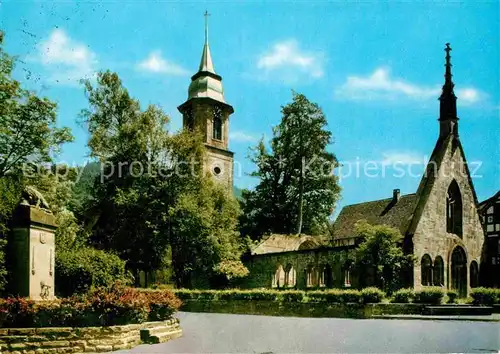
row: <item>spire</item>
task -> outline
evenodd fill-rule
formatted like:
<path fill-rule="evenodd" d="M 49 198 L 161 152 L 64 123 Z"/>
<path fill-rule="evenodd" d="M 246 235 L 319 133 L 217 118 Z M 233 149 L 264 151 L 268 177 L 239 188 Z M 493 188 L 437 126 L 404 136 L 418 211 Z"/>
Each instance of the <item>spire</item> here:
<path fill-rule="evenodd" d="M 445 137 L 451 134 L 458 136 L 458 120 L 456 102 L 457 98 L 454 92 L 454 84 L 452 80 L 451 66 L 452 68 L 450 52 L 452 51 L 450 43 L 446 43 L 445 52 L 446 52 L 445 63 L 445 82 L 442 88 L 442 92 L 439 98 L 440 102 L 440 115 L 439 119 L 440 123 L 440 136 Z"/>
<path fill-rule="evenodd" d="M 204 72 L 209 72 L 215 74 L 215 72 L 210 52 L 210 50 L 208 42 L 208 16 L 210 16 L 210 14 L 206 10 L 204 14 L 205 18 L 205 41 L 200 64 L 199 68 L 199 72 L 206 71 Z"/>
<path fill-rule="evenodd" d="M 440 101 L 440 120 L 446 120 L 451 119 L 456 120 L 458 119 L 457 114 L 456 101 L 457 99 L 454 92 L 454 84 L 452 81 L 451 66 L 452 68 L 450 52 L 451 50 L 450 43 L 446 43 L 446 47 L 445 50 L 446 54 L 445 73 L 445 82 L 442 88 L 442 93 L 439 99 Z"/>

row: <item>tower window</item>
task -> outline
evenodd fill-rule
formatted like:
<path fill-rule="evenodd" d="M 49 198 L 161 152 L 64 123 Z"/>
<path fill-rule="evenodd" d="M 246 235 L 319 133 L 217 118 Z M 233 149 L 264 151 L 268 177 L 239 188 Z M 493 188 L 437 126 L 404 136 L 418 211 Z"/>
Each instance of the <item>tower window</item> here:
<path fill-rule="evenodd" d="M 213 139 L 222 140 L 222 130 L 223 126 L 222 121 L 222 113 L 220 108 L 215 106 L 214 110 L 213 127 Z"/>
<path fill-rule="evenodd" d="M 460 192 L 459 187 L 456 181 L 453 181 L 450 186 L 448 190 L 446 202 L 446 217 L 447 233 L 453 233 L 461 237 L 462 237 L 462 200 Z"/>

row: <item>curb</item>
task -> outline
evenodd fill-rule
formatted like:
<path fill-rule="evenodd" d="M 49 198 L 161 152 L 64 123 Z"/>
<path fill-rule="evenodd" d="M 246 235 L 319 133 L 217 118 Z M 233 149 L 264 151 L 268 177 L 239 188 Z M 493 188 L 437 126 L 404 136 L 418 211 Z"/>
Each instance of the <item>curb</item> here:
<path fill-rule="evenodd" d="M 415 316 L 409 315 L 374 315 L 370 318 L 375 319 L 382 319 L 405 320 L 420 320 L 443 321 L 462 321 L 485 322 L 500 322 L 500 318 L 493 318 L 489 317 L 481 318 L 477 317 L 459 316 L 453 316 L 455 317 L 447 316 L 423 316 L 413 315 Z"/>

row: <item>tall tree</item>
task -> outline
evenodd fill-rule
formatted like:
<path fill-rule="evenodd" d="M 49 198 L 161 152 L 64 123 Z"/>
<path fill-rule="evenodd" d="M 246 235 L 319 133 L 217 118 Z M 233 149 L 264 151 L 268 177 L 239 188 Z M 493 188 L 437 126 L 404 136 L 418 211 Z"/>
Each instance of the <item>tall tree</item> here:
<path fill-rule="evenodd" d="M 244 191 L 242 206 L 244 212 L 241 218 L 241 229 L 243 234 L 249 235 L 253 238 L 259 238 L 265 233 L 296 233 L 319 234 L 325 232 L 328 225 L 328 219 L 339 196 L 340 190 L 337 179 L 332 170 L 339 165 L 334 154 L 327 150 L 332 141 L 332 133 L 326 129 L 327 120 L 319 106 L 311 102 L 303 95 L 293 92 L 293 101 L 282 108 L 282 119 L 279 125 L 273 129 L 273 137 L 268 150 L 263 140 L 253 149 L 252 160 L 257 165 L 257 171 L 251 174 L 261 180 L 253 191 Z"/>
<path fill-rule="evenodd" d="M 164 266 L 169 247 L 171 251 L 175 280 L 178 285 L 189 285 L 191 275 L 196 272 L 214 276 L 218 269 L 217 264 L 226 259 L 238 259 L 241 252 L 236 231 L 236 221 L 239 214 L 238 204 L 228 195 L 220 193 L 202 172 L 201 165 L 204 160 L 204 149 L 200 136 L 184 131 L 177 134 L 170 134 L 167 129 L 169 118 L 162 110 L 152 105 L 142 111 L 139 102 L 130 96 L 117 75 L 108 71 L 98 74 L 96 88 L 87 80 L 86 87 L 90 108 L 82 112 L 90 133 L 89 145 L 92 155 L 101 161 L 101 172 L 94 182 L 94 197 L 86 199 L 87 225 L 92 232 L 92 241 L 105 248 L 116 250 L 121 257 L 127 260 L 127 266 L 135 272 L 155 270 Z"/>
<path fill-rule="evenodd" d="M 52 161 L 53 154 L 57 152 L 63 143 L 71 141 L 72 137 L 69 128 L 56 128 L 56 105 L 47 98 L 39 97 L 34 93 L 22 88 L 20 82 L 12 78 L 12 72 L 16 61 L 4 51 L 2 41 L 4 36 L 0 36 L 0 178 L 21 168 L 24 163 L 28 161 L 35 163 L 48 162 Z"/>

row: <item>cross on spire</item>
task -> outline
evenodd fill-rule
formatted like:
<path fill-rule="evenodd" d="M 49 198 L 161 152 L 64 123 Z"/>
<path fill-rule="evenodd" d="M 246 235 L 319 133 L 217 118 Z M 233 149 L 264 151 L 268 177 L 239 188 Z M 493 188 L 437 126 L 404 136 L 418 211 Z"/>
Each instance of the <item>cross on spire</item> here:
<path fill-rule="evenodd" d="M 204 14 L 205 20 L 205 43 L 208 43 L 208 18 L 211 14 L 208 13 L 208 10 L 206 10 Z"/>

